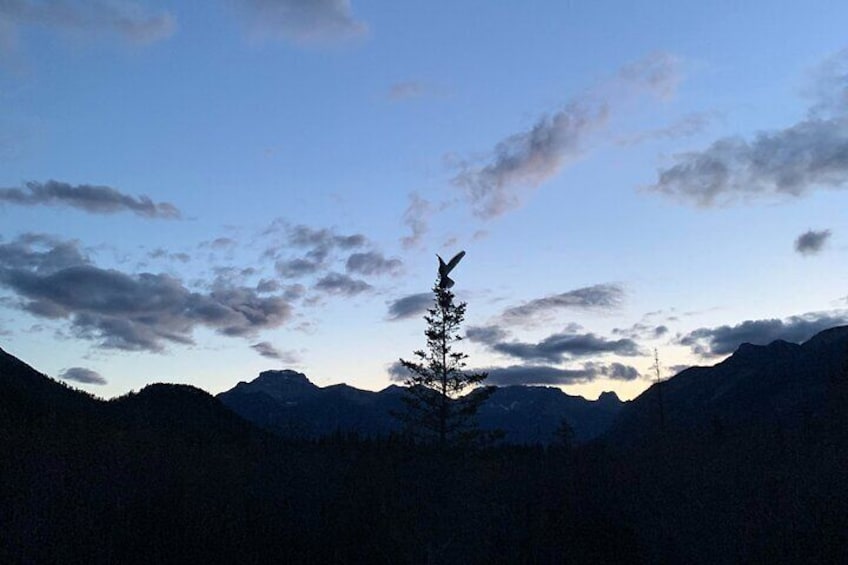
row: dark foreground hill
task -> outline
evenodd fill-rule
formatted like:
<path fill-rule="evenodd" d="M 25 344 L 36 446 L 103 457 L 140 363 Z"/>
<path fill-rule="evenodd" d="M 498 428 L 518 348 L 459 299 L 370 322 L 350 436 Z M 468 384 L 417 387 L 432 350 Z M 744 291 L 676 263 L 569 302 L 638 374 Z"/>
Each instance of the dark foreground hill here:
<path fill-rule="evenodd" d="M 638 441 L 594 443 L 575 449 L 504 446 L 475 452 L 439 451 L 388 441 L 335 438 L 318 441 L 285 441 L 241 419 L 208 394 L 188 386 L 156 385 L 114 401 L 103 402 L 54 381 L 0 350 L 0 563 L 765 563 L 843 563 L 848 531 L 848 433 L 846 373 L 837 367 L 843 332 L 836 330 L 800 346 L 802 365 L 817 364 L 819 371 L 783 371 L 794 355 L 783 356 L 784 345 L 756 349 L 758 362 L 729 361 L 717 367 L 712 379 L 693 379 L 692 394 L 668 394 L 670 431 L 636 436 Z M 754 407 L 745 418 L 724 420 L 721 428 L 701 428 L 713 406 L 740 406 L 745 394 Z M 708 411 L 689 425 L 675 417 L 675 404 L 692 398 L 687 411 Z M 336 394 L 359 396 L 346 388 L 336 388 Z M 747 411 L 725 409 L 728 415 Z"/>
<path fill-rule="evenodd" d="M 320 438 L 339 433 L 375 438 L 401 431 L 399 421 L 390 414 L 404 411 L 402 399 L 405 389 L 393 385 L 379 392 L 365 391 L 342 384 L 322 388 L 312 384 L 304 374 L 290 370 L 263 372 L 251 382 L 240 382 L 232 389 L 217 396 L 224 404 L 246 419 L 285 438 Z M 549 444 L 555 441 L 557 430 L 565 420 L 573 430 L 575 442 L 582 443 L 592 440 L 606 431 L 624 404 L 614 393 L 604 393 L 596 402 L 569 395 L 556 388 L 542 387 L 509 386 L 497 388 L 480 409 L 477 417 L 482 430 L 499 430 L 504 432 L 504 442 L 510 444 Z"/>

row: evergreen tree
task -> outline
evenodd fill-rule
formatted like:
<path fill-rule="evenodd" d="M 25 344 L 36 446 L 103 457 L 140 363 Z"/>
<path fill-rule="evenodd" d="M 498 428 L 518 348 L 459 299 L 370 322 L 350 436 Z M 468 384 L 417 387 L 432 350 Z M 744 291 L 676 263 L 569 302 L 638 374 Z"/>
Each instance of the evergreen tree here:
<path fill-rule="evenodd" d="M 492 387 L 479 387 L 488 376 L 486 372 L 465 373 L 467 354 L 454 350 L 453 344 L 461 340 L 459 330 L 464 318 L 467 304 L 463 302 L 454 303 L 455 296 L 444 283 L 445 276 L 433 286 L 434 304 L 425 314 L 427 347 L 414 352 L 415 361 L 400 359 L 401 364 L 409 371 L 409 377 L 404 381 L 408 391 L 404 398 L 407 411 L 398 415 L 416 439 L 429 443 L 436 442 L 441 446 L 475 441 L 480 435 L 475 420 L 477 410 L 493 391 Z"/>

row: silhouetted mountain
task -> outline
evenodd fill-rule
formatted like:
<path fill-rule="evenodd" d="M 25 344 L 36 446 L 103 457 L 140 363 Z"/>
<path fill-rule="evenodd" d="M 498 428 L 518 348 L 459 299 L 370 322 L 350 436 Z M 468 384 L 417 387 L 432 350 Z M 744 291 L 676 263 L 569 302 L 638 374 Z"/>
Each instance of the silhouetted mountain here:
<path fill-rule="evenodd" d="M 0 424 L 39 427 L 60 424 L 66 425 L 72 421 L 91 416 L 102 404 L 89 395 L 74 389 L 39 372 L 20 360 L 0 349 Z"/>
<path fill-rule="evenodd" d="M 743 343 L 732 356 L 712 367 L 691 367 L 662 383 L 654 385 L 624 407 L 606 436 L 611 441 L 629 443 L 648 440 L 661 430 L 660 401 L 661 395 L 666 432 L 722 433 L 729 429 L 753 425 L 794 425 L 825 409 L 835 376 L 845 369 L 845 360 L 848 353 L 848 325 L 823 331 L 801 345 L 779 340 L 765 346 Z"/>
<path fill-rule="evenodd" d="M 400 424 L 390 413 L 405 409 L 401 400 L 405 389 L 393 385 L 379 392 L 361 390 L 343 384 L 320 388 L 309 382 L 305 375 L 291 371 L 264 371 L 254 382 L 241 382 L 232 389 L 218 395 L 222 402 L 244 418 L 285 437 L 296 438 L 317 438 L 340 432 L 369 437 L 384 436 L 400 430 Z M 565 419 L 573 429 L 576 441 L 585 442 L 598 436 L 606 430 L 623 404 L 614 393 L 605 393 L 596 401 L 567 395 L 557 388 L 512 386 L 498 388 L 481 407 L 478 413 L 480 427 L 484 430 L 502 430 L 507 443 L 522 444 L 549 443 L 555 439 L 554 433 Z"/>

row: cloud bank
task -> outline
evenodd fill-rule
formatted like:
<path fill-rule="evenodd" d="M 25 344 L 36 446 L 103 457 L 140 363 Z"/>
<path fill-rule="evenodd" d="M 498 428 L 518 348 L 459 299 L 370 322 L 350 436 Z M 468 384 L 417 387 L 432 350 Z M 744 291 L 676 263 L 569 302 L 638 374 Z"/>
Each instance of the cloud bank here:
<path fill-rule="evenodd" d="M 0 285 L 13 293 L 18 307 L 37 317 L 67 321 L 72 334 L 76 337 L 97 342 L 99 348 L 161 352 L 167 343 L 193 344 L 192 334 L 196 328 L 204 327 L 224 336 L 253 336 L 260 330 L 278 327 L 290 319 L 292 310 L 289 302 L 279 295 L 261 295 L 253 288 L 238 286 L 221 279 L 214 281 L 207 293 L 191 291 L 178 279 L 166 274 L 141 273 L 130 274 L 94 266 L 73 242 L 59 242 L 49 237 L 31 233 L 6 244 L 0 244 Z"/>

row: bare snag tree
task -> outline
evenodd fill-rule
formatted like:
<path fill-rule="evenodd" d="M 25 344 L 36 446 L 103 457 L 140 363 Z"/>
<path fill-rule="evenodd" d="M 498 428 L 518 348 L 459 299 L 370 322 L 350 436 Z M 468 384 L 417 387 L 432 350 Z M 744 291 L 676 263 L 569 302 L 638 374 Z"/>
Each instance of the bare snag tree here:
<path fill-rule="evenodd" d="M 473 443 L 479 436 L 475 418 L 478 409 L 494 389 L 480 387 L 489 374 L 485 372 L 465 372 L 467 354 L 454 349 L 454 345 L 461 340 L 460 328 L 465 316 L 467 304 L 463 302 L 455 303 L 455 295 L 450 289 L 455 282 L 447 276 L 466 253 L 461 252 L 446 264 L 439 256 L 439 278 L 433 286 L 434 303 L 424 316 L 427 326 L 425 332 L 427 349 L 414 351 L 415 360 L 400 359 L 400 363 L 408 370 L 409 375 L 405 382 L 407 392 L 403 399 L 406 405 L 406 412 L 398 415 L 415 439 L 427 443 L 436 443 L 440 446 Z"/>

